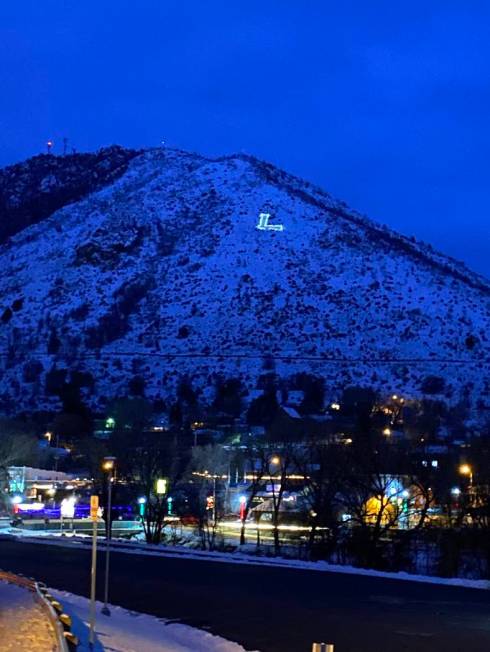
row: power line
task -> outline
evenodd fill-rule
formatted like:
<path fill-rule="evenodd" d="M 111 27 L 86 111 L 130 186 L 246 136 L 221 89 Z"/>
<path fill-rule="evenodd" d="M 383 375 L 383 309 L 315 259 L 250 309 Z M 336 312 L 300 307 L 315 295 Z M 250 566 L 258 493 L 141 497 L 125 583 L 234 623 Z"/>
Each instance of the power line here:
<path fill-rule="evenodd" d="M 101 351 L 96 353 L 84 353 L 80 355 L 66 356 L 75 360 L 126 357 L 156 357 L 164 359 L 195 359 L 212 360 L 233 359 L 240 360 L 244 359 L 280 361 L 291 362 L 319 362 L 329 364 L 385 364 L 389 365 L 408 364 L 435 364 L 485 366 L 490 365 L 490 360 L 476 360 L 444 358 L 377 358 L 373 357 L 357 358 L 350 358 L 292 354 L 284 353 L 207 353 L 189 352 L 185 353 L 177 352 L 145 351 Z M 24 357 L 29 358 L 48 358 L 62 361 L 63 357 L 52 354 L 37 352 L 30 352 Z M 0 351 L 0 357 L 10 357 L 9 353 L 5 351 Z"/>

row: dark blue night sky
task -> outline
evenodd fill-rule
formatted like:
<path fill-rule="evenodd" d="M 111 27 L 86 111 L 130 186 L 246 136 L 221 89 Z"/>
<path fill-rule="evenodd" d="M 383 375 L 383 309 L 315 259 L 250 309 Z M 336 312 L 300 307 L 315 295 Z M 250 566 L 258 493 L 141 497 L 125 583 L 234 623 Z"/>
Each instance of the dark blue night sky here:
<path fill-rule="evenodd" d="M 63 135 L 81 151 L 115 143 L 136 147 L 158 145 L 162 142 L 212 155 L 245 150 L 312 181 L 378 221 L 425 240 L 490 277 L 488 214 L 490 210 L 490 2 L 398 2 L 265 0 L 202 2 L 191 0 L 30 0 L 0 3 L 0 165 L 10 164 L 43 150 L 46 139 L 54 138 L 60 151 Z"/>

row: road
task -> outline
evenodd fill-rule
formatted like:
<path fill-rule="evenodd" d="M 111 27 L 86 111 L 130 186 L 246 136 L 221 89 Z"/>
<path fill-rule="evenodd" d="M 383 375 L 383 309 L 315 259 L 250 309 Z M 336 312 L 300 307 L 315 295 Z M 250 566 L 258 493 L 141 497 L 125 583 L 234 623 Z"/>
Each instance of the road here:
<path fill-rule="evenodd" d="M 133 610 L 179 620 L 203 628 L 240 643 L 247 649 L 265 652 L 310 652 L 312 641 L 334 642 L 336 652 L 488 652 L 490 648 L 490 592 L 371 577 L 166 557 L 119 553 L 112 554 L 110 601 Z M 0 539 L 0 568 L 36 577 L 50 586 L 88 596 L 90 551 Z M 99 574 L 101 578 L 103 558 L 101 554 Z"/>

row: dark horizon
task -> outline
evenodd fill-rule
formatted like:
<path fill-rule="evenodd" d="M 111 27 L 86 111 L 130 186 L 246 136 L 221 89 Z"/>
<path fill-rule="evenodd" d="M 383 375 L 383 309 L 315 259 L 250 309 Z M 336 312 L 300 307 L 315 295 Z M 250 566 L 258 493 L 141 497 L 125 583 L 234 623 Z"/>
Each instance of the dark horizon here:
<path fill-rule="evenodd" d="M 0 70 L 4 101 L 0 108 L 0 166 L 9 165 L 44 151 L 47 139 L 55 140 L 54 153 L 61 153 L 63 136 L 79 151 L 91 151 L 113 143 L 134 148 L 158 146 L 163 139 L 169 145 L 215 157 L 245 151 L 318 185 L 372 219 L 409 236 L 415 236 L 490 278 L 487 215 L 490 209 L 487 144 L 490 139 L 488 70 L 490 58 L 487 30 L 490 7 L 455 8 L 438 1 L 429 8 L 419 1 L 404 9 L 383 1 L 376 12 L 355 0 L 342 7 L 303 7 L 274 2 L 268 8 L 253 0 L 244 10 L 219 1 L 205 7 L 192 1 L 186 8 L 173 3 L 164 7 L 152 0 L 136 11 L 127 0 L 100 9 L 100 4 L 89 0 L 82 6 L 63 6 L 52 0 L 40 6 L 32 0 L 21 7 L 5 6 L 0 9 L 0 48 L 3 64 Z"/>

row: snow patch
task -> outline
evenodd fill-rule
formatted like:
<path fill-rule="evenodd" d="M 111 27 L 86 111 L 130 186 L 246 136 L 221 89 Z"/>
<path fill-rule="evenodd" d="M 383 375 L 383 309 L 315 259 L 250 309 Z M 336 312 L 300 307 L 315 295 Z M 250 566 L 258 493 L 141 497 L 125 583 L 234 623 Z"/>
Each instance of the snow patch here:
<path fill-rule="evenodd" d="M 101 614 L 102 603 L 96 602 L 96 635 L 97 641 L 94 651 L 99 652 L 106 650 L 112 652 L 246 652 L 242 646 L 201 630 L 182 624 L 133 611 L 129 611 L 119 606 L 110 605 L 110 618 Z M 89 630 L 88 626 L 90 601 L 86 598 L 66 592 L 50 589 L 50 592 L 63 604 L 64 612 L 71 616 L 74 632 L 80 640 L 78 652 L 90 652 L 89 643 Z"/>

